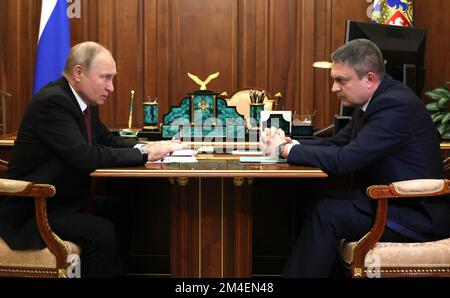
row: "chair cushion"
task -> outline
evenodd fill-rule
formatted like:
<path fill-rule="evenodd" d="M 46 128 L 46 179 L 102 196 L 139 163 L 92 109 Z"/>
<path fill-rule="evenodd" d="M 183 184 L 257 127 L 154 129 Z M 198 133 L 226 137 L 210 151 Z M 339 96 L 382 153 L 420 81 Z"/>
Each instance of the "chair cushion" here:
<path fill-rule="evenodd" d="M 433 193 L 441 191 L 444 187 L 445 184 L 443 179 L 414 179 L 416 180 L 411 180 L 396 182 L 392 183 L 397 193 L 404 195 L 417 195 Z"/>
<path fill-rule="evenodd" d="M 365 265 L 368 266 L 372 265 L 376 255 L 380 256 L 381 267 L 425 267 L 429 268 L 434 267 L 450 267 L 450 238 L 437 241 L 417 243 L 404 243 L 382 242 L 377 243 L 373 249 L 368 252 L 365 259 Z M 351 260 L 353 259 L 353 252 L 357 242 L 344 242 L 340 248 L 340 253 L 342 258 L 347 264 L 351 264 Z"/>
<path fill-rule="evenodd" d="M 25 250 L 12 250 L 0 237 L 0 266 L 21 267 L 35 267 L 56 268 L 56 257 L 52 254 L 48 248 L 41 249 Z M 63 241 L 69 249 L 69 254 L 75 254 L 80 255 L 81 250 L 77 245 L 73 243 L 68 241 Z"/>
<path fill-rule="evenodd" d="M 0 179 L 0 189 L 3 191 L 1 192 L 6 194 L 11 193 L 15 193 L 24 191 L 26 188 L 32 184 L 30 182 L 14 180 L 6 179 L 1 178 L 3 179 Z"/>

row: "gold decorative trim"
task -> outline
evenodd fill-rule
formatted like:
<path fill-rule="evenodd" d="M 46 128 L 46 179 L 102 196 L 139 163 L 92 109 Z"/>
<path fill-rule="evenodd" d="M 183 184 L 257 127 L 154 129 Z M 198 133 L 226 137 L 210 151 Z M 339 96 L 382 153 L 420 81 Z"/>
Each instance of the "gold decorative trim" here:
<path fill-rule="evenodd" d="M 37 275 L 41 274 L 50 275 L 54 275 L 60 277 L 59 270 L 57 272 L 57 269 L 22 269 L 10 268 L 12 269 L 6 268 L 0 268 L 0 276 L 1 274 L 1 273 L 10 274 L 16 274 L 14 273 L 23 274 L 33 274 Z"/>
<path fill-rule="evenodd" d="M 450 273 L 450 268 L 446 268 L 426 269 L 409 269 L 403 268 L 401 269 L 379 269 L 371 270 L 371 272 L 382 273 L 405 273 L 403 274 L 412 273 Z M 365 269 L 364 272 L 367 273 L 367 269 Z"/>
<path fill-rule="evenodd" d="M 14 146 L 14 140 L 0 140 L 0 146 Z"/>
<path fill-rule="evenodd" d="M 254 181 L 254 178 L 248 178 L 248 185 L 252 185 Z"/>
<path fill-rule="evenodd" d="M 174 170 L 159 170 L 153 169 L 143 170 L 135 169 L 131 170 L 121 169 L 98 169 L 93 173 L 163 173 L 178 174 L 201 173 L 244 173 L 248 174 L 269 173 L 281 173 L 285 174 L 288 173 L 300 173 L 311 174 L 309 173 L 323 174 L 323 177 L 326 177 L 326 175 L 323 171 L 319 170 L 291 170 L 287 169 L 279 170 L 259 170 L 255 171 L 243 170 L 200 170 L 202 169 L 194 170 L 180 170 L 182 169 Z"/>
<path fill-rule="evenodd" d="M 358 268 L 360 267 L 356 268 L 355 267 L 353 274 L 354 277 L 362 277 L 362 268 Z"/>
<path fill-rule="evenodd" d="M 440 146 L 441 150 L 449 150 L 450 148 L 450 142 L 446 142 L 444 143 L 440 143 Z"/>
<path fill-rule="evenodd" d="M 237 186 L 242 186 L 244 183 L 244 178 L 240 177 L 235 177 L 234 180 L 234 185 Z"/>
<path fill-rule="evenodd" d="M 58 277 L 61 278 L 67 278 L 67 269 L 58 269 Z"/>
<path fill-rule="evenodd" d="M 64 241 L 60 238 L 53 232 L 52 231 L 52 236 L 54 240 L 58 242 L 62 247 L 63 245 L 66 255 L 66 259 L 68 254 L 69 255 L 70 252 L 68 247 Z M 50 229 L 50 227 L 47 219 L 46 221 L 48 229 Z"/>
<path fill-rule="evenodd" d="M 188 183 L 189 179 L 184 177 L 179 177 L 181 178 L 177 178 L 177 184 L 180 186 L 186 186 Z"/>
<path fill-rule="evenodd" d="M 142 105 L 158 105 L 158 102 L 156 101 L 147 101 L 142 103 L 144 104 Z"/>

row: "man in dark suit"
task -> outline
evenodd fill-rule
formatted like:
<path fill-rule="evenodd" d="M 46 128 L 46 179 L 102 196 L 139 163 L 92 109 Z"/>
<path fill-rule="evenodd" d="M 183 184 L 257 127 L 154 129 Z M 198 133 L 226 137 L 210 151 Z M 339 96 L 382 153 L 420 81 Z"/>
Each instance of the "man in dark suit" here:
<path fill-rule="evenodd" d="M 266 129 L 261 138 L 261 147 L 268 153 L 278 155 L 291 163 L 318 167 L 329 173 L 340 175 L 353 174 L 356 188 L 331 199 L 324 197 L 315 202 L 306 219 L 292 254 L 283 272 L 286 277 L 328 277 L 337 257 L 341 239 L 358 240 L 371 228 L 374 219 L 375 205 L 365 195 L 366 186 L 411 179 L 441 178 L 445 177 L 439 143 L 439 137 L 429 114 L 420 99 L 407 87 L 386 74 L 381 53 L 374 43 L 361 39 L 352 41 L 339 48 L 332 55 L 331 76 L 334 82 L 332 89 L 344 105 L 356 107 L 351 122 L 335 136 L 329 139 L 304 140 L 299 143 L 285 137 L 283 132 L 274 128 Z M 448 237 L 450 228 L 450 202 L 447 198 L 437 197 L 431 200 L 393 201 L 389 207 L 387 228 L 381 240 L 403 242 L 435 240 Z"/>
<path fill-rule="evenodd" d="M 81 246 L 81 277 L 111 277 L 121 273 L 117 254 L 115 228 L 111 221 L 82 211 L 90 190 L 90 180 L 89 173 L 98 168 L 124 166 L 139 166 L 148 161 L 158 160 L 168 153 L 184 148 L 182 142 L 160 142 L 153 144 L 139 144 L 135 141 L 125 140 L 113 135 L 100 120 L 98 106 L 103 104 L 114 90 L 113 79 L 116 74 L 116 63 L 109 51 L 99 44 L 92 42 L 86 42 L 74 46 L 71 50 L 63 72 L 64 76 L 41 89 L 32 100 L 22 120 L 5 178 L 52 184 L 56 189 L 56 195 L 48 203 L 49 218 L 52 228 L 62 239 L 71 241 Z M 14 249 L 43 248 L 44 244 L 37 231 L 35 224 L 33 203 L 27 200 L 5 198 L 0 199 L 0 236 Z"/>

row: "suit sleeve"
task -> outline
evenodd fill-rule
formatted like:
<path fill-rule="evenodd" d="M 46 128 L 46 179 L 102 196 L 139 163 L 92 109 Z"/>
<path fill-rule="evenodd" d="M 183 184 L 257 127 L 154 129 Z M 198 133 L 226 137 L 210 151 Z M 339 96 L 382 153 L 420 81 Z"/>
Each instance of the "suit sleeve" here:
<path fill-rule="evenodd" d="M 91 146 L 87 142 L 84 136 L 75 112 L 65 105 L 66 99 L 60 96 L 55 96 L 50 100 L 42 101 L 41 107 L 37 109 L 37 125 L 36 129 L 38 134 L 45 144 L 53 152 L 62 160 L 72 167 L 85 171 L 91 171 L 98 168 L 122 166 L 135 166 L 143 164 L 143 160 L 142 155 L 139 149 L 131 148 L 114 148 L 99 144 Z"/>
<path fill-rule="evenodd" d="M 346 144 L 350 141 L 352 129 L 353 129 L 353 124 L 351 120 L 350 123 L 349 123 L 334 136 L 330 138 L 307 139 L 299 141 L 301 144 L 313 146 L 341 146 Z"/>
<path fill-rule="evenodd" d="M 408 119 L 408 106 L 400 101 L 397 101 L 393 98 L 384 98 L 381 102 L 373 106 L 370 112 L 366 111 L 367 120 L 354 139 L 343 145 L 335 144 L 327 146 L 316 146 L 304 144 L 294 146 L 291 150 L 288 157 L 288 162 L 292 164 L 298 164 L 318 167 L 329 173 L 340 175 L 346 175 L 377 161 L 381 159 L 387 155 L 391 154 L 408 139 L 411 133 L 408 123 L 411 119 Z"/>

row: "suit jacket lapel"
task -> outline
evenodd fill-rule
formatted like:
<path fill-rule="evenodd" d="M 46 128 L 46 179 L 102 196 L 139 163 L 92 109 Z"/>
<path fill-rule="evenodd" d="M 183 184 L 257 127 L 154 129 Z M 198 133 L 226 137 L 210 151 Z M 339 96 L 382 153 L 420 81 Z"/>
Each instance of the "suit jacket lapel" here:
<path fill-rule="evenodd" d="M 72 109 L 78 124 L 82 132 L 86 139 L 86 141 L 88 140 L 87 131 L 86 125 L 83 112 L 82 112 L 78 103 L 74 95 L 66 78 L 65 77 L 61 77 L 61 78 L 57 80 L 57 84 L 59 84 L 64 91 L 69 95 L 70 100 L 68 100 L 68 104 Z M 92 142 L 94 142 L 94 137 L 92 137 Z M 91 120 L 92 122 L 92 117 Z"/>

